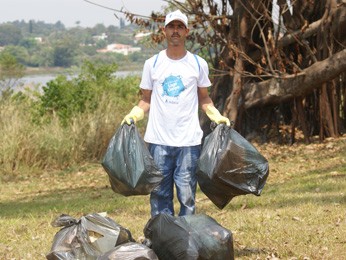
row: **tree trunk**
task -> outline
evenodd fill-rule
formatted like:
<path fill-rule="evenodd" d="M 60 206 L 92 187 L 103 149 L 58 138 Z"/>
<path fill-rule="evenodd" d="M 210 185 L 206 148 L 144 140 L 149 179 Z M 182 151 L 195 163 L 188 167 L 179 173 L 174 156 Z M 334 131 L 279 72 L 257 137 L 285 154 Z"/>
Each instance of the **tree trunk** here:
<path fill-rule="evenodd" d="M 233 88 L 231 94 L 226 100 L 226 104 L 227 104 L 224 111 L 224 115 L 228 117 L 231 121 L 236 122 L 238 113 L 238 102 L 240 98 L 240 95 L 242 91 L 242 81 L 241 74 L 243 71 L 243 62 L 241 58 L 240 57 L 236 59 L 235 67 L 235 71 L 233 79 Z"/>

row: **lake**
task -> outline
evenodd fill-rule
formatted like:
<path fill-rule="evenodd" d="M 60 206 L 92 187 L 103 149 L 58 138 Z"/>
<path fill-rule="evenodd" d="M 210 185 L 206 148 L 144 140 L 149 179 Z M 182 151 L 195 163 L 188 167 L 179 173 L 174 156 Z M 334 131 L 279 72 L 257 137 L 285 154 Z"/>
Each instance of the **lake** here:
<path fill-rule="evenodd" d="M 29 75 L 21 78 L 20 80 L 20 84 L 26 86 L 35 86 L 39 85 L 42 86 L 46 85 L 46 83 L 56 78 L 59 74 L 41 74 L 39 75 Z M 132 75 L 136 75 L 139 76 L 141 75 L 141 71 L 117 71 L 114 76 L 120 77 L 124 77 Z M 67 78 L 72 78 L 78 75 L 79 74 L 71 74 L 73 75 L 66 74 Z"/>

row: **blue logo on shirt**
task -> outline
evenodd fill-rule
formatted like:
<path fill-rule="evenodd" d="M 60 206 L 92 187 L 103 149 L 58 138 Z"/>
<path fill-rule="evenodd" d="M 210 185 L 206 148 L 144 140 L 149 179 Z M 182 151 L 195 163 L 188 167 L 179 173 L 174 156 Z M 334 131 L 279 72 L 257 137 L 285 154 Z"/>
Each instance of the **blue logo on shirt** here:
<path fill-rule="evenodd" d="M 172 76 L 167 77 L 162 84 L 163 88 L 163 94 L 161 95 L 165 96 L 166 95 L 170 97 L 177 97 L 179 96 L 181 92 L 185 90 L 185 88 L 181 79 L 179 76 L 174 76 L 170 75 Z"/>

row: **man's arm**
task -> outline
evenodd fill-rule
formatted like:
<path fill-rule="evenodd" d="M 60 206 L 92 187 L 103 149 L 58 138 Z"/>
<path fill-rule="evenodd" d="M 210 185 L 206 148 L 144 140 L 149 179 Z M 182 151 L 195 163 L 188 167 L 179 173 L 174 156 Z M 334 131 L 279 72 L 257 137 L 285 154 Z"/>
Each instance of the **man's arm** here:
<path fill-rule="evenodd" d="M 132 123 L 136 123 L 144 118 L 144 114 L 149 111 L 150 106 L 151 96 L 152 90 L 141 89 L 141 93 L 142 97 L 137 106 L 133 107 L 133 108 L 130 112 L 130 113 L 125 116 L 121 123 L 122 124 L 126 123 L 130 125 Z"/>
<path fill-rule="evenodd" d="M 152 90 L 142 89 L 141 90 L 141 99 L 138 104 L 138 108 L 139 106 L 142 110 L 143 108 L 144 113 L 148 112 L 150 108 L 150 106 Z"/>
<path fill-rule="evenodd" d="M 198 90 L 198 97 L 200 106 L 202 109 L 212 121 L 218 123 L 216 124 L 224 123 L 228 126 L 230 126 L 230 120 L 226 117 L 222 116 L 219 112 L 215 107 L 209 95 L 208 90 L 207 88 L 203 88 L 199 87 Z"/>
<path fill-rule="evenodd" d="M 203 111 L 206 112 L 207 110 L 208 105 L 214 106 L 214 105 L 210 97 L 208 92 L 208 88 L 205 87 L 205 88 L 198 87 L 198 96 L 199 104 Z"/>

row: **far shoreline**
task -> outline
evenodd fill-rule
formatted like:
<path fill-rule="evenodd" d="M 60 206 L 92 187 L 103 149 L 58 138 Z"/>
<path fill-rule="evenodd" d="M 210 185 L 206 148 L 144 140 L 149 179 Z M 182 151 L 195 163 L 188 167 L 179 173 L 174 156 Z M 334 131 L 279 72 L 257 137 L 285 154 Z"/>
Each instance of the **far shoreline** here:
<path fill-rule="evenodd" d="M 67 67 L 25 67 L 24 73 L 23 77 L 28 77 L 36 75 L 47 75 L 47 74 L 51 75 L 55 75 L 64 74 L 62 75 L 71 74 L 76 74 L 80 73 L 81 69 L 81 67 L 74 66 L 66 68 Z M 142 66 L 135 66 L 137 65 L 131 66 L 119 66 L 116 71 L 116 72 L 127 71 L 132 71 L 137 72 L 142 70 Z"/>

